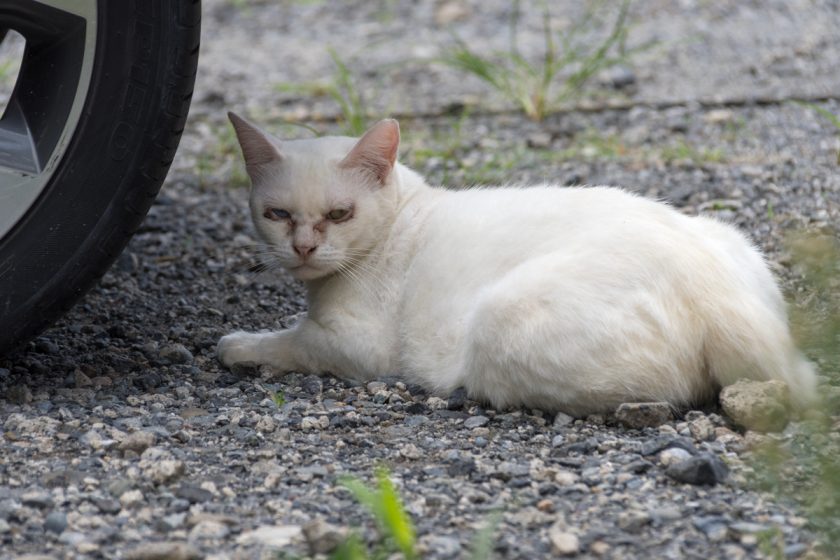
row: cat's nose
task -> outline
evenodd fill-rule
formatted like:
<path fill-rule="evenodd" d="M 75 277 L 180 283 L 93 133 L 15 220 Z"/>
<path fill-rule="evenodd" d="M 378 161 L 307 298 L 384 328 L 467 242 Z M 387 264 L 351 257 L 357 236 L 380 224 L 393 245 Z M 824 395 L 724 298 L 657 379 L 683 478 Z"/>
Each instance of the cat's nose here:
<path fill-rule="evenodd" d="M 315 251 L 318 245 L 295 244 L 293 246 L 294 251 L 303 259 L 305 259 Z"/>

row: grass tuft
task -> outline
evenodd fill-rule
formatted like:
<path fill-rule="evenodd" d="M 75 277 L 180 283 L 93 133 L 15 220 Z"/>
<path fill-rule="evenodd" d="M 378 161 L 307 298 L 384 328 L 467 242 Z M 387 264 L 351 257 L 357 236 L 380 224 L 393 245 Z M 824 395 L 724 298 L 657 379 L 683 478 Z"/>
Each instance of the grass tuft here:
<path fill-rule="evenodd" d="M 770 438 L 754 451 L 752 466 L 756 472 L 753 481 L 758 488 L 799 503 L 808 521 L 808 527 L 818 535 L 821 548 L 829 554 L 840 549 L 840 464 L 837 460 L 840 443 L 837 433 L 840 422 L 840 296 L 840 285 L 836 280 L 840 274 L 840 242 L 831 235 L 802 235 L 793 236 L 788 243 L 794 266 L 802 275 L 806 297 L 792 310 L 791 321 L 795 335 L 805 353 L 819 364 L 824 378 L 820 393 L 820 402 L 809 409 L 796 431 L 777 438 Z M 767 556 L 783 558 L 783 539 L 771 531 L 765 536 L 762 549 Z"/>
<path fill-rule="evenodd" d="M 543 52 L 539 62 L 532 62 L 520 54 L 516 33 L 518 24 L 518 3 L 516 3 L 511 20 L 511 45 L 508 51 L 487 56 L 471 48 L 465 41 L 455 36 L 453 47 L 437 60 L 454 69 L 479 78 L 516 105 L 532 120 L 541 121 L 553 108 L 578 98 L 592 77 L 604 69 L 627 62 L 636 54 L 651 47 L 654 43 L 646 43 L 630 50 L 626 47 L 629 0 L 624 0 L 620 5 L 618 14 L 607 36 L 593 47 L 590 39 L 580 37 L 596 25 L 595 13 L 608 3 L 602 1 L 591 3 L 583 18 L 572 25 L 570 30 L 556 36 L 551 27 L 551 16 L 547 3 L 543 3 Z"/>

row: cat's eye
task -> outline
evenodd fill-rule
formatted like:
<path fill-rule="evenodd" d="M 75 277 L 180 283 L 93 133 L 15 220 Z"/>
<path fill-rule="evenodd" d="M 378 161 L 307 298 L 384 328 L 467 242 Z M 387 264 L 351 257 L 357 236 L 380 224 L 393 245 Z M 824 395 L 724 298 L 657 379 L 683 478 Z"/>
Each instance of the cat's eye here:
<path fill-rule="evenodd" d="M 350 209 L 343 208 L 339 209 L 334 209 L 326 214 L 326 218 L 334 222 L 339 222 L 349 218 L 350 214 Z"/>
<path fill-rule="evenodd" d="M 275 208 L 266 208 L 264 215 L 265 218 L 275 221 L 287 220 L 291 219 L 291 214 L 287 211 L 283 209 Z"/>

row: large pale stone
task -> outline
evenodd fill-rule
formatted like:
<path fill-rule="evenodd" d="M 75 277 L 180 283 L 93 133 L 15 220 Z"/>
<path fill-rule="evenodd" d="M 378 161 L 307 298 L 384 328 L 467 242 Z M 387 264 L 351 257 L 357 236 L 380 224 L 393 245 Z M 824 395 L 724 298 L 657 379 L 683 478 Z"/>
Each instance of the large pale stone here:
<path fill-rule="evenodd" d="M 764 432 L 770 432 L 781 431 L 787 425 L 789 418 L 789 390 L 786 384 L 777 380 L 763 382 L 747 380 L 741 380 L 734 384 L 726 387 L 720 392 L 720 403 L 723 410 L 734 422 L 749 429 Z"/>

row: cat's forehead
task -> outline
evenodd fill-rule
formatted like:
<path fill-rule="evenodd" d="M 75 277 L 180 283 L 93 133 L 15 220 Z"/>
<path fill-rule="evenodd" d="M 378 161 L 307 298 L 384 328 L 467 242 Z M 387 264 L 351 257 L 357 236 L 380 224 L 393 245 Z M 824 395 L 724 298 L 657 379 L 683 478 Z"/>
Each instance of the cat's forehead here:
<path fill-rule="evenodd" d="M 358 140 L 354 138 L 339 136 L 327 136 L 311 139 L 288 140 L 280 143 L 280 150 L 283 155 L 287 156 L 293 160 L 312 160 L 321 161 L 325 163 L 330 160 L 337 159 L 341 159 L 350 152 Z"/>

